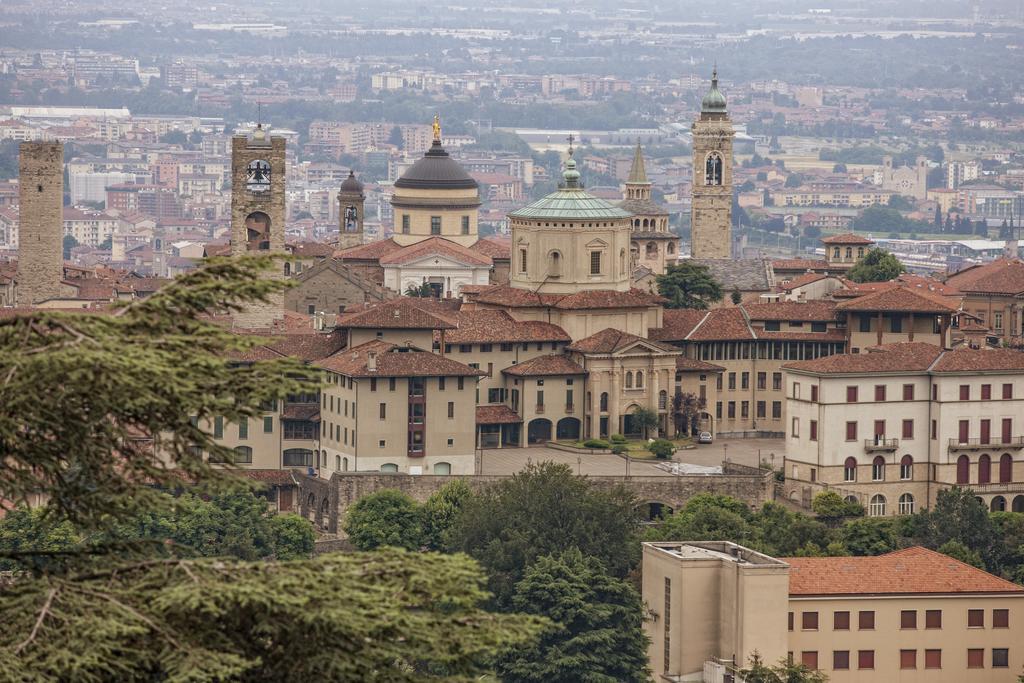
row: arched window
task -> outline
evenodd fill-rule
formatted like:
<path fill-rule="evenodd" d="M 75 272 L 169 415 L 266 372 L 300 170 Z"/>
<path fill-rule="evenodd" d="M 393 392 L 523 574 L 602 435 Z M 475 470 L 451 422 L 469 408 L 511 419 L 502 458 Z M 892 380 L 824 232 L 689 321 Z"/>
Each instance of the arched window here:
<path fill-rule="evenodd" d="M 666 248 L 667 253 L 670 254 L 674 254 L 675 252 L 675 246 L 673 242 L 669 242 Z"/>
<path fill-rule="evenodd" d="M 978 484 L 987 484 L 991 482 L 991 457 L 987 454 L 982 454 L 979 459 L 978 468 Z"/>
<path fill-rule="evenodd" d="M 847 495 L 844 499 L 846 503 L 851 504 L 859 504 L 859 501 L 856 496 L 852 495 Z"/>
<path fill-rule="evenodd" d="M 636 371 L 636 388 L 643 388 L 643 371 Z"/>
<path fill-rule="evenodd" d="M 909 493 L 904 493 L 899 497 L 898 504 L 898 514 L 903 515 L 909 515 L 914 513 L 914 505 L 915 503 L 913 495 Z"/>
<path fill-rule="evenodd" d="M 283 465 L 286 467 L 308 467 L 312 466 L 314 453 L 309 449 L 297 449 L 288 449 L 283 451 Z"/>
<path fill-rule="evenodd" d="M 999 466 L 999 483 L 1008 483 L 1012 481 L 1012 476 L 1013 464 L 1012 457 L 1009 453 L 1005 453 L 1000 457 Z"/>
<path fill-rule="evenodd" d="M 234 448 L 234 463 L 241 463 L 252 464 L 252 448 L 247 446 L 239 446 Z"/>
<path fill-rule="evenodd" d="M 380 466 L 380 472 L 385 473 L 395 473 L 399 471 L 397 464 L 391 463 L 385 463 Z"/>
<path fill-rule="evenodd" d="M 886 513 L 886 499 L 884 495 L 880 494 L 876 494 L 870 499 L 869 508 L 869 516 L 884 516 Z"/>
<path fill-rule="evenodd" d="M 633 388 L 633 375 L 632 371 L 627 371 L 625 378 L 625 388 Z"/>
<path fill-rule="evenodd" d="M 1002 512 L 1006 511 L 1006 499 L 1002 496 L 995 496 L 992 500 L 990 506 L 990 511 L 995 512 Z"/>
<path fill-rule="evenodd" d="M 336 455 L 335 462 L 335 470 L 337 471 L 341 471 L 341 457 L 340 455 Z"/>
<path fill-rule="evenodd" d="M 608 412 L 608 402 L 609 396 L 607 392 L 602 392 L 600 395 L 600 403 L 599 410 L 602 412 Z"/>
<path fill-rule="evenodd" d="M 1024 495 L 1018 495 L 1013 498 L 1011 509 L 1014 512 L 1019 512 L 1024 513 Z"/>
<path fill-rule="evenodd" d="M 864 247 L 859 247 L 857 253 L 858 259 L 863 257 L 864 255 Z"/>
<path fill-rule="evenodd" d="M 638 218 L 634 220 L 634 227 L 638 228 L 641 226 L 641 222 L 639 218 Z"/>
<path fill-rule="evenodd" d="M 552 251 L 549 255 L 548 275 L 551 277 L 559 277 L 561 274 L 561 254 L 557 251 Z"/>
<path fill-rule="evenodd" d="M 342 459 L 342 471 L 347 472 L 349 468 L 348 458 L 346 457 Z"/>
<path fill-rule="evenodd" d="M 649 220 L 645 218 L 645 219 L 642 220 L 642 227 L 644 228 L 648 228 L 649 226 Z"/>
<path fill-rule="evenodd" d="M 291 273 L 291 263 L 286 261 L 284 264 L 284 275 L 288 277 Z"/>
<path fill-rule="evenodd" d="M 908 454 L 903 456 L 900 463 L 900 480 L 909 480 L 913 478 L 913 459 L 911 455 Z"/>
<path fill-rule="evenodd" d="M 885 459 L 881 456 L 876 456 L 872 462 L 872 481 L 883 481 L 885 477 Z"/>
<path fill-rule="evenodd" d="M 847 259 L 851 259 L 853 254 L 852 247 L 847 247 L 845 251 L 845 256 Z"/>
<path fill-rule="evenodd" d="M 433 469 L 433 474 L 438 475 L 451 475 L 451 467 L 450 463 L 446 462 L 439 462 L 434 464 Z"/>
<path fill-rule="evenodd" d="M 833 252 L 833 258 L 839 258 L 840 256 L 840 247 L 834 247 Z"/>
<path fill-rule="evenodd" d="M 712 152 L 707 156 L 705 166 L 705 185 L 717 186 L 723 184 L 723 161 L 721 155 L 717 152 Z"/>
<path fill-rule="evenodd" d="M 663 410 L 667 409 L 667 391 L 661 390 L 659 393 L 658 403 L 659 409 Z"/>
<path fill-rule="evenodd" d="M 962 455 L 957 459 L 956 482 L 958 484 L 968 484 L 970 478 L 969 474 L 970 470 L 970 461 L 968 455 Z"/>
<path fill-rule="evenodd" d="M 844 482 L 855 482 L 857 479 L 857 463 L 854 457 L 847 457 L 844 464 Z"/>

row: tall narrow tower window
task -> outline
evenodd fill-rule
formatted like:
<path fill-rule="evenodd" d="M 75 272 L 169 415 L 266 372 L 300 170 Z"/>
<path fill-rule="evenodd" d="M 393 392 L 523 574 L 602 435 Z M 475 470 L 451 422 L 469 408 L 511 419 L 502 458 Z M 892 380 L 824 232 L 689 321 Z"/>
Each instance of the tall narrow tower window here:
<path fill-rule="evenodd" d="M 723 164 L 721 155 L 716 152 L 709 154 L 706 160 L 705 179 L 705 185 L 714 186 L 722 185 L 723 179 L 722 180 Z"/>
<path fill-rule="evenodd" d="M 592 275 L 601 275 L 601 251 L 592 251 L 590 254 L 590 271 Z"/>
<path fill-rule="evenodd" d="M 527 273 L 527 249 L 523 248 L 524 249 L 520 249 L 520 273 Z"/>

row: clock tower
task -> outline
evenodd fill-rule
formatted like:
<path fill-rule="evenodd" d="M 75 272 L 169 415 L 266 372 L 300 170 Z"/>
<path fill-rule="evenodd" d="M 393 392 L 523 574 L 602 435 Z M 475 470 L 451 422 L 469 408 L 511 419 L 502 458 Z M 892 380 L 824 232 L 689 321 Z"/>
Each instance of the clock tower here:
<path fill-rule="evenodd" d="M 718 88 L 717 69 L 714 69 L 710 91 L 703 98 L 699 116 L 692 126 L 693 148 L 693 167 L 691 225 L 691 253 L 693 258 L 716 259 L 731 259 L 731 230 L 733 143 L 734 130 L 728 116 L 725 98 Z"/>
<path fill-rule="evenodd" d="M 269 136 L 260 123 L 251 136 L 233 136 L 232 144 L 231 254 L 237 256 L 252 252 L 284 254 L 285 202 L 285 138 Z M 267 302 L 250 304 L 246 309 L 235 314 L 234 323 L 237 327 L 257 329 L 269 328 L 284 317 L 283 294 L 279 293 L 272 296 Z M 282 277 L 282 271 L 274 271 L 269 277 Z M 278 266 L 283 270 L 283 262 Z"/>
<path fill-rule="evenodd" d="M 341 184 L 338 195 L 339 211 L 339 234 L 338 249 L 344 249 L 361 245 L 363 241 L 364 227 L 364 207 L 365 197 L 363 185 L 354 177 L 354 172 L 350 171 L 349 175 Z"/>

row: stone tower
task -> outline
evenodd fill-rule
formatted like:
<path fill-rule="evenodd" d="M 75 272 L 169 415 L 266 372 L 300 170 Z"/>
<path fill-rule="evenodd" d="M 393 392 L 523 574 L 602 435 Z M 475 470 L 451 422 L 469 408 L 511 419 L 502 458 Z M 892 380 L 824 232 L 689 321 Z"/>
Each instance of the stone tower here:
<path fill-rule="evenodd" d="M 626 190 L 624 199 L 645 200 L 651 200 L 651 184 L 647 178 L 641 146 L 638 140 L 634 152 L 634 157 L 631 166 L 629 175 L 625 185 Z"/>
<path fill-rule="evenodd" d="M 20 180 L 19 185 L 20 236 L 17 279 L 17 302 L 19 306 L 31 306 L 60 296 L 63 276 L 63 145 L 58 142 L 24 142 L 20 144 L 19 165 Z"/>
<path fill-rule="evenodd" d="M 731 230 L 733 143 L 734 131 L 727 112 L 726 100 L 718 88 L 717 69 L 714 69 L 711 90 L 703 98 L 700 115 L 692 126 L 694 163 L 692 189 L 691 230 L 691 253 L 694 258 L 717 259 L 731 259 Z"/>
<path fill-rule="evenodd" d="M 271 136 L 259 125 L 252 136 L 233 136 L 232 143 L 231 253 L 236 256 L 252 252 L 284 253 L 285 203 L 285 138 Z M 277 294 L 268 303 L 255 304 L 234 315 L 234 326 L 245 328 L 268 328 L 284 317 L 283 294 Z M 282 277 L 282 273 L 278 272 L 273 276 Z"/>
<path fill-rule="evenodd" d="M 350 171 L 349 176 L 341 184 L 338 195 L 339 209 L 339 250 L 361 245 L 363 241 L 364 229 L 364 207 L 365 197 L 363 185 L 354 177 L 354 172 Z"/>

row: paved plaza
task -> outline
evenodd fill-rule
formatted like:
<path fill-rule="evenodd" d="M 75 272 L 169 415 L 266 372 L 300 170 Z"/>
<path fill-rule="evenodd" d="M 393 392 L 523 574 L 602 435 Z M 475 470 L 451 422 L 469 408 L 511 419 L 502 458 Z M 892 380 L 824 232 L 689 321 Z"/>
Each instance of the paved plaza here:
<path fill-rule="evenodd" d="M 611 454 L 574 453 L 542 446 L 523 448 L 484 449 L 482 453 L 482 475 L 508 475 L 520 471 L 530 463 L 550 461 L 570 465 L 577 473 L 596 476 L 626 476 L 627 464 L 625 458 Z M 772 462 L 772 453 L 776 466 L 781 466 L 785 443 L 783 439 L 724 439 L 708 445 L 699 445 L 692 449 L 677 451 L 674 461 L 705 466 L 719 466 L 725 458 L 743 465 L 757 466 L 760 458 Z M 669 476 L 668 472 L 657 467 L 654 461 L 634 460 L 628 464 L 628 473 L 632 476 Z"/>

